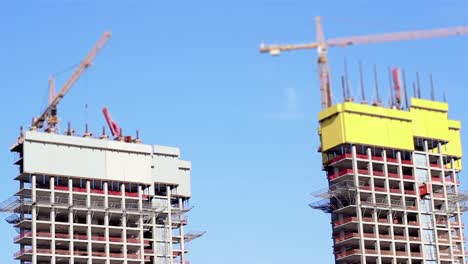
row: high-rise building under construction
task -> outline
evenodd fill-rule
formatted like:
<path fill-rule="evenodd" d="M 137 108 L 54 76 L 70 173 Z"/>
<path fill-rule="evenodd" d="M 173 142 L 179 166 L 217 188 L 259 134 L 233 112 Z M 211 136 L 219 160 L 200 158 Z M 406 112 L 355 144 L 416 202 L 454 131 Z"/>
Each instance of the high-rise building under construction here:
<path fill-rule="evenodd" d="M 334 105 L 319 113 L 319 131 L 323 161 L 323 168 L 326 173 L 329 187 L 314 194 L 322 199 L 309 205 L 313 208 L 319 209 L 331 214 L 331 221 L 333 233 L 333 249 L 336 263 L 344 264 L 359 263 L 367 264 L 380 263 L 435 264 L 465 263 L 464 230 L 462 215 L 468 195 L 459 190 L 462 151 L 460 137 L 460 122 L 448 118 L 448 103 L 412 98 L 410 107 L 403 109 L 347 102 Z"/>
<path fill-rule="evenodd" d="M 19 183 L 19 189 L 11 198 L 0 204 L 0 212 L 12 214 L 5 220 L 15 227 L 19 234 L 13 241 L 21 246 L 14 258 L 24 264 L 53 264 L 76 263 L 129 264 L 133 263 L 164 264 L 188 264 L 186 243 L 204 234 L 201 232 L 186 232 L 187 218 L 185 214 L 190 210 L 191 184 L 190 178 L 191 162 L 180 159 L 179 148 L 142 144 L 137 131 L 136 139 L 125 135 L 104 107 L 103 112 L 114 140 L 110 140 L 104 130 L 99 138 L 93 137 L 86 126 L 83 136 L 77 136 L 69 124 L 65 134 L 57 134 L 59 119 L 57 113 L 58 104 L 86 70 L 111 36 L 111 32 L 106 31 L 58 92 L 55 91 L 55 82 L 53 76 L 49 79 L 49 102 L 42 114 L 32 120 L 30 131 L 21 132 L 17 141 L 10 150 L 18 155 L 15 164 L 19 166 L 19 173 L 15 178 Z"/>
<path fill-rule="evenodd" d="M 71 132 L 66 135 L 35 131 L 27 131 L 21 135 L 17 143 L 12 146 L 11 151 L 17 153 L 18 160 L 14 163 L 19 166 L 19 175 L 15 178 L 19 183 L 19 187 L 15 195 L 0 206 L 0 211 L 13 213 L 7 219 L 17 230 L 19 234 L 13 241 L 20 245 L 20 250 L 13 256 L 23 264 L 100 263 L 106 264 L 121 263 L 183 264 L 188 263 L 186 256 L 187 251 L 186 243 L 202 234 L 186 232 L 187 219 L 184 214 L 190 210 L 189 200 L 191 196 L 190 183 L 190 175 L 191 163 L 180 159 L 179 148 L 142 144 L 137 140 L 118 141 L 110 140 L 104 135 L 100 138 L 94 138 L 87 134 L 83 137 L 74 136 Z"/>

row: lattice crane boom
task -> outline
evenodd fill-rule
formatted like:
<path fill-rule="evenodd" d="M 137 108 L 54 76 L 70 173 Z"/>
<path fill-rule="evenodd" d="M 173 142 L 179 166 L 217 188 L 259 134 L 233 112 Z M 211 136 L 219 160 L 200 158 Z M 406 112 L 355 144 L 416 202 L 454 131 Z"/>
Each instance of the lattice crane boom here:
<path fill-rule="evenodd" d="M 437 38 L 453 36 L 468 35 L 468 26 L 463 26 L 425 30 L 387 33 L 371 35 L 345 37 L 339 38 L 324 39 L 324 35 L 320 17 L 317 17 L 316 22 L 316 42 L 297 44 L 273 45 L 260 44 L 260 53 L 269 53 L 272 55 L 279 55 L 283 51 L 288 51 L 312 49 L 317 49 L 318 53 L 318 62 L 320 85 L 322 109 L 331 106 L 331 94 L 330 75 L 327 56 L 327 51 L 328 47 L 343 47 L 360 44 L 368 44 L 421 39 Z"/>
<path fill-rule="evenodd" d="M 57 106 L 63 98 L 86 70 L 86 69 L 90 67 L 95 58 L 99 52 L 104 46 L 108 40 L 111 36 L 111 32 L 105 32 L 99 40 L 87 55 L 84 60 L 80 63 L 71 76 L 62 87 L 58 93 L 54 95 L 54 86 L 53 75 L 49 81 L 49 91 L 50 95 L 49 99 L 49 103 L 47 107 L 41 115 L 33 120 L 32 127 L 42 128 L 46 119 L 49 126 L 49 128 L 53 128 L 58 122 L 57 113 Z"/>

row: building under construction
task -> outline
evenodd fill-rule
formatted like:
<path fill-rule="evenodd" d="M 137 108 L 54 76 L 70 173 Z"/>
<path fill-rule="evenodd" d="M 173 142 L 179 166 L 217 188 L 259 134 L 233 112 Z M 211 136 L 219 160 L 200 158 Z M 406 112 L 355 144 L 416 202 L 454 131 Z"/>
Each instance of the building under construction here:
<path fill-rule="evenodd" d="M 57 105 L 80 76 L 89 66 L 111 34 L 106 32 L 96 45 L 78 67 L 59 92 L 55 95 L 53 78 L 51 78 L 49 104 L 43 114 L 33 120 L 30 131 L 23 132 L 11 149 L 17 156 L 15 163 L 19 168 L 19 174 L 14 178 L 20 186 L 12 198 L 0 204 L 0 212 L 11 213 L 6 220 L 19 232 L 13 241 L 20 246 L 13 258 L 23 264 L 101 263 L 106 264 L 122 263 L 187 264 L 187 243 L 203 234 L 203 232 L 186 232 L 187 219 L 186 214 L 191 208 L 189 201 L 191 194 L 190 176 L 191 162 L 180 159 L 179 148 L 142 144 L 138 134 L 136 138 L 124 135 L 105 107 L 103 111 L 114 139 L 109 139 L 104 130 L 100 137 L 93 137 L 87 128 L 80 137 L 70 127 L 61 135 L 58 130 Z"/>
<path fill-rule="evenodd" d="M 359 44 L 366 44 L 464 35 L 468 34 L 468 26 L 427 30 L 325 39 L 320 17 L 316 18 L 316 41 L 310 43 L 278 45 L 261 45 L 259 51 L 277 55 L 284 51 L 316 49 L 318 53 L 317 63 L 320 86 L 322 111 L 318 114 L 319 124 L 320 146 L 319 151 L 322 155 L 323 169 L 327 173 L 328 187 L 313 194 L 321 200 L 310 204 L 311 207 L 331 214 L 335 262 L 341 264 L 370 264 L 379 263 L 432 264 L 465 263 L 464 232 L 462 217 L 468 194 L 459 190 L 462 151 L 460 139 L 460 122 L 448 118 L 448 103 L 435 101 L 434 87 L 431 79 L 431 100 L 422 100 L 418 73 L 416 86 L 413 82 L 413 97 L 409 103 L 404 72 L 401 81 L 398 68 L 389 71 L 390 94 L 388 106 L 384 107 L 379 95 L 377 72 L 375 67 L 375 89 L 372 104 L 368 104 L 365 95 L 362 66 L 360 72 L 362 102 L 356 103 L 350 92 L 346 62 L 345 73 L 341 78 L 344 103 L 333 104 L 330 73 L 327 54 L 330 47 L 343 47 Z"/>
<path fill-rule="evenodd" d="M 413 98 L 409 110 L 394 109 L 348 102 L 338 104 L 326 109 L 319 114 L 321 147 L 324 168 L 329 184 L 329 188 L 314 195 L 323 199 L 311 204 L 311 207 L 330 213 L 333 232 L 334 252 L 336 263 L 409 263 L 414 264 L 443 263 L 465 263 L 464 228 L 462 221 L 462 214 L 465 209 L 464 202 L 468 197 L 466 193 L 459 191 L 462 150 L 460 140 L 460 122 L 448 118 L 448 103 Z"/>
<path fill-rule="evenodd" d="M 147 145 L 94 138 L 87 138 L 32 131 L 27 131 L 11 149 L 19 157 L 15 163 L 20 169 L 19 175 L 15 178 L 19 183 L 19 188 L 14 197 L 4 204 L 1 209 L 13 213 L 7 219 L 18 231 L 18 236 L 14 238 L 14 242 L 20 245 L 20 249 L 13 257 L 23 263 L 148 263 L 161 264 L 186 263 L 186 243 L 202 233 L 185 233 L 187 218 L 183 215 L 190 210 L 190 162 L 180 159 L 179 149 L 171 147 Z"/>

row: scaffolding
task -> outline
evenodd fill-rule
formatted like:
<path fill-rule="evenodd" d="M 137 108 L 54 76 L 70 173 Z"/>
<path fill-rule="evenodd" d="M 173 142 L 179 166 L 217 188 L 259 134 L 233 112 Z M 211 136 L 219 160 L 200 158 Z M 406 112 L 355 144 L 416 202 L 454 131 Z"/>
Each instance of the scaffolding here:
<path fill-rule="evenodd" d="M 332 185 L 327 189 L 323 189 L 316 192 L 311 195 L 317 198 L 323 198 L 316 202 L 310 203 L 309 206 L 314 209 L 321 210 L 326 213 L 331 213 L 336 210 L 346 207 L 346 206 L 355 205 L 356 199 L 356 193 L 358 189 L 355 185 L 353 181 L 343 181 Z M 358 184 L 363 186 L 363 182 Z"/>
<path fill-rule="evenodd" d="M 447 190 L 447 204 L 443 203 L 441 209 L 436 211 L 439 212 L 437 213 L 449 215 L 457 214 L 459 209 L 462 213 L 468 211 L 468 191 L 464 190 L 458 190 L 458 192 L 456 192 L 452 189 L 448 189 L 450 190 Z"/>

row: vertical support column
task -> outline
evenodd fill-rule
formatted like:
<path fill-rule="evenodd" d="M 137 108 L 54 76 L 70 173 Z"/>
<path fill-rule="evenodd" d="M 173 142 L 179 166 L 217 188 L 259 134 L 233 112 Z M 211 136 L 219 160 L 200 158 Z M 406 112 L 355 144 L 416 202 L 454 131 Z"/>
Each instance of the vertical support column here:
<path fill-rule="evenodd" d="M 51 176 L 49 179 L 50 193 L 51 193 L 50 200 L 51 205 L 50 216 L 50 221 L 51 225 L 50 229 L 51 239 L 51 264 L 55 264 L 56 263 L 55 250 L 56 247 L 55 242 L 55 210 L 56 212 L 55 205 L 55 177 Z"/>
<path fill-rule="evenodd" d="M 157 264 L 158 262 L 157 256 L 158 244 L 157 240 L 158 240 L 157 234 L 156 219 L 156 213 L 153 213 L 152 218 L 152 230 L 153 248 L 153 264 Z"/>
<path fill-rule="evenodd" d="M 390 250 L 393 254 L 392 261 L 392 263 L 396 264 L 396 249 L 394 236 L 393 219 L 393 210 L 391 200 L 390 190 L 390 186 L 388 174 L 388 172 L 387 151 L 383 149 L 382 155 L 384 163 L 383 170 L 384 168 L 385 182 L 384 187 L 386 190 L 387 205 L 389 208 L 387 219 L 390 223 L 389 226 L 390 234 L 392 242 L 390 244 Z"/>
<path fill-rule="evenodd" d="M 86 201 L 86 205 L 87 209 L 86 213 L 87 220 L 86 218 L 87 228 L 87 237 L 88 243 L 87 247 L 88 257 L 88 264 L 92 264 L 93 253 L 92 244 L 92 226 L 91 228 L 92 222 L 92 216 L 91 199 L 90 192 L 91 188 L 91 184 L 90 180 L 86 180 L 86 196 L 87 200 Z"/>
<path fill-rule="evenodd" d="M 460 242 L 461 254 L 462 256 L 466 256 L 465 242 L 465 237 L 462 222 L 463 224 L 462 214 L 459 203 L 457 205 L 457 220 L 460 224 L 460 226 L 458 230 L 458 234 L 460 238 L 461 244 Z M 452 179 L 453 179 L 455 183 L 456 192 L 458 195 L 458 186 L 457 184 L 458 180 L 458 176 L 456 172 L 454 159 L 452 158 L 450 159 L 451 169 Z"/>
<path fill-rule="evenodd" d="M 160 213 L 157 212 L 160 210 L 158 202 L 157 202 L 159 198 L 155 198 L 155 184 L 153 181 L 149 187 L 149 191 L 148 194 L 150 195 L 151 199 L 151 210 L 153 215 L 152 216 L 152 234 L 154 243 L 153 246 L 153 263 L 151 264 L 155 264 L 159 263 L 158 259 L 157 255 L 161 252 L 158 252 L 159 249 L 158 236 L 159 233 L 158 228 L 156 225 L 156 215 Z"/>
<path fill-rule="evenodd" d="M 74 223 L 73 204 L 73 182 L 71 178 L 68 179 L 69 200 L 69 235 L 70 239 L 69 248 L 70 253 L 69 264 L 74 264 Z"/>
<path fill-rule="evenodd" d="M 432 224 L 434 232 L 434 237 L 436 252 L 436 258 L 440 258 L 440 251 L 439 246 L 438 235 L 437 220 L 435 214 L 435 210 L 434 199 L 431 199 L 430 202 L 431 208 L 431 212 Z M 426 157 L 426 170 L 428 177 L 428 182 L 432 182 L 431 168 L 429 154 L 429 148 L 427 140 L 424 140 L 423 145 L 424 149 L 424 153 Z M 445 186 L 445 179 L 442 179 L 444 193 L 444 197 L 447 197 L 447 194 Z M 421 213 L 419 209 L 418 211 L 418 217 L 419 217 L 418 221 L 420 221 L 421 217 Z M 420 224 L 420 232 L 422 235 L 422 227 Z M 423 252 L 424 255 L 427 255 L 427 252 Z"/>
<path fill-rule="evenodd" d="M 106 264 L 110 264 L 110 249 L 109 220 L 109 211 L 108 182 L 104 182 L 103 186 L 104 190 L 104 203 L 105 213 L 104 217 L 105 235 L 105 242 L 106 240 L 105 248 L 106 260 Z"/>
<path fill-rule="evenodd" d="M 139 214 L 139 228 L 141 245 L 140 248 L 140 256 L 141 264 L 144 264 L 145 253 L 144 248 L 144 228 L 143 215 L 144 217 L 143 210 L 143 205 L 142 200 L 143 194 L 141 185 L 138 185 L 137 192 L 138 190 L 138 209 L 140 213 Z"/>
<path fill-rule="evenodd" d="M 352 144 L 352 166 L 354 177 L 354 184 L 356 187 L 356 213 L 358 220 L 358 229 L 360 244 L 360 263 L 362 264 L 366 264 L 366 259 L 365 255 L 366 255 L 365 249 L 364 236 L 363 231 L 364 233 L 363 224 L 361 207 L 360 194 L 359 187 L 359 183 L 358 168 L 357 163 L 356 146 Z"/>
<path fill-rule="evenodd" d="M 399 187 L 401 191 L 403 194 L 405 193 L 404 188 L 403 174 L 402 159 L 401 151 L 397 151 L 398 170 L 399 182 Z M 410 247 L 410 243 L 408 242 L 409 236 L 409 231 L 407 227 L 408 226 L 405 226 L 403 235 L 408 239 L 405 243 L 405 250 L 410 257 L 409 256 L 409 261 L 406 262 L 408 263 L 412 263 L 411 259 L 412 259 Z M 405 207 L 405 211 L 402 217 L 402 220 L 405 225 L 407 225 L 407 219 L 406 204 L 406 200 L 402 200 Z M 420 208 L 419 201 L 419 199 L 416 199 L 417 204 L 417 208 Z M 415 190 L 418 195 L 418 193 L 417 186 L 415 186 L 416 188 Z"/>
<path fill-rule="evenodd" d="M 123 245 L 124 262 L 122 263 L 126 264 L 128 263 L 127 258 L 128 251 L 127 244 L 127 221 L 125 195 L 125 187 L 126 189 L 125 183 L 121 183 L 121 191 L 122 215 L 122 224 L 121 222 L 122 230 L 122 235 L 121 237 L 124 242 Z"/>
<path fill-rule="evenodd" d="M 445 177 L 445 170 L 441 149 L 442 151 L 442 147 L 440 142 L 437 143 L 438 155 L 438 162 L 441 175 L 444 188 L 445 197 L 444 199 L 444 203 L 447 209 L 447 215 L 451 214 L 450 210 L 455 209 L 453 208 L 449 205 L 447 187 L 448 186 Z M 450 244 L 451 245 L 449 248 L 449 254 L 453 261 L 454 257 L 453 245 L 452 229 L 449 222 L 449 219 L 447 219 L 449 232 L 448 230 L 449 245 Z M 454 187 L 455 195 L 459 194 L 458 193 L 458 189 L 456 185 L 456 182 L 454 182 Z M 438 242 L 438 232 L 436 232 L 436 239 Z"/>
<path fill-rule="evenodd" d="M 173 241 L 172 234 L 172 214 L 171 195 L 171 190 L 170 186 L 166 186 L 166 191 L 167 201 L 168 211 L 167 220 L 168 226 L 167 230 L 168 236 L 167 235 L 168 240 L 169 252 L 169 257 L 168 255 L 170 262 L 168 263 L 173 264 L 174 264 L 173 251 L 173 244 L 172 239 Z"/>
<path fill-rule="evenodd" d="M 183 199 L 181 198 L 179 198 L 179 218 L 180 224 L 179 233 L 180 239 L 181 257 L 181 264 L 185 264 L 186 261 L 185 256 L 185 247 L 184 228 L 184 215 L 182 214 L 183 208 L 184 210 Z"/>
<path fill-rule="evenodd" d="M 36 175 L 31 175 L 32 193 L 32 208 L 31 212 L 32 224 L 32 231 L 31 229 L 32 235 L 32 264 L 37 264 L 37 202 L 36 204 L 37 200 L 36 193 L 37 195 L 36 180 Z"/>
<path fill-rule="evenodd" d="M 377 209 L 375 205 L 376 203 L 376 198 L 375 193 L 373 190 L 371 195 L 372 199 L 372 203 L 374 204 L 374 207 L 372 211 L 372 216 L 374 224 L 374 234 L 376 238 L 376 242 L 375 245 L 377 253 L 377 258 L 376 262 L 381 264 L 380 243 L 380 235 L 378 225 L 378 220 Z M 374 180 L 374 176 L 372 158 L 372 152 L 371 148 L 367 148 L 366 150 L 367 156 L 369 160 L 368 167 L 370 178 L 371 176 L 370 182 L 370 186 L 374 187 L 375 185 Z"/>

